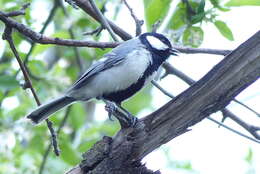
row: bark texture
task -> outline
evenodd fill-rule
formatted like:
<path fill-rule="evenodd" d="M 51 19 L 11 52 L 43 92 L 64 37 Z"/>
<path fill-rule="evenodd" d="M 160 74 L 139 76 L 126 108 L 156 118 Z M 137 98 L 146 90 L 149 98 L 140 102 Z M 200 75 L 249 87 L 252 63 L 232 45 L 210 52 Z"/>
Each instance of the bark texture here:
<path fill-rule="evenodd" d="M 188 128 L 199 122 L 211 114 L 216 112 L 226 107 L 234 97 L 255 81 L 260 77 L 260 32 L 258 32 L 229 54 L 200 80 L 175 98 L 156 111 L 145 117 L 139 120 L 134 128 L 121 129 L 113 138 L 105 137 L 94 145 L 90 150 L 83 155 L 83 160 L 80 165 L 67 172 L 67 174 L 124 174 L 156 174 L 160 173 L 159 171 L 153 172 L 148 169 L 143 165 L 140 162 L 145 156 L 157 148 L 189 130 Z"/>

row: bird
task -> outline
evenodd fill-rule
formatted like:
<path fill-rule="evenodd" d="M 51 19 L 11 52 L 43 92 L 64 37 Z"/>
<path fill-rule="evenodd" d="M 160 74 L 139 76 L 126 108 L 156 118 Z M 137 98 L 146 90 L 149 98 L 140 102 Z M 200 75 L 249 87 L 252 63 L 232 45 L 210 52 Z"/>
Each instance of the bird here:
<path fill-rule="evenodd" d="M 110 52 L 106 54 L 98 61 L 92 64 L 78 80 L 67 90 L 59 97 L 45 104 L 41 105 L 27 116 L 33 123 L 37 124 L 44 120 L 57 111 L 77 101 L 88 101 L 95 98 L 97 99 L 111 102 L 123 109 L 121 103 L 132 96 L 154 79 L 156 73 L 161 65 L 172 55 L 177 56 L 179 51 L 173 48 L 171 43 L 167 37 L 162 34 L 154 32 L 146 32 L 134 38 L 124 42 L 110 51 Z M 131 117 L 129 125 L 136 124 Z"/>

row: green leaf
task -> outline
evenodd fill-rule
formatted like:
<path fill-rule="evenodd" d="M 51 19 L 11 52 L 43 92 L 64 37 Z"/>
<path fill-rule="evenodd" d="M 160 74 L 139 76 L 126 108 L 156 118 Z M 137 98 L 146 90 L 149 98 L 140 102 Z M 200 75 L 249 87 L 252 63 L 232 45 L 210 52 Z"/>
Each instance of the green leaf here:
<path fill-rule="evenodd" d="M 194 2 L 189 3 L 192 5 L 190 6 L 193 6 L 193 9 L 197 9 L 193 11 L 197 12 L 195 14 L 191 16 L 190 20 L 192 24 L 198 23 L 202 21 L 206 14 L 204 9 L 205 7 L 205 0 L 201 0 L 200 3 Z"/>
<path fill-rule="evenodd" d="M 191 17 L 191 23 L 194 24 L 195 24 L 202 21 L 205 15 L 205 13 L 203 12 L 201 13 L 199 13 Z"/>
<path fill-rule="evenodd" d="M 220 0 L 210 0 L 210 1 L 213 6 L 214 7 L 220 10 L 221 11 L 225 12 L 231 10 L 227 7 L 223 7 L 225 6 L 220 5 Z"/>
<path fill-rule="evenodd" d="M 149 29 L 151 29 L 152 25 L 158 21 L 159 20 L 164 20 L 162 19 L 166 16 L 170 6 L 171 0 L 144 0 L 145 14 L 145 16 L 148 30 Z"/>
<path fill-rule="evenodd" d="M 32 53 L 32 55 L 33 57 L 47 50 L 49 48 L 54 46 L 52 45 L 47 45 L 37 44 L 35 47 L 35 48 Z"/>
<path fill-rule="evenodd" d="M 245 159 L 249 164 L 251 164 L 253 160 L 253 152 L 251 148 L 249 148 L 248 153 Z"/>
<path fill-rule="evenodd" d="M 190 171 L 192 171 L 192 166 L 191 162 L 187 161 L 179 161 L 177 162 L 176 160 L 175 164 L 176 162 L 175 167 L 178 169 L 184 169 Z"/>
<path fill-rule="evenodd" d="M 82 105 L 83 104 L 77 103 L 79 104 L 74 104 L 71 109 L 69 119 L 69 121 L 76 130 L 80 128 L 82 126 L 83 126 L 86 120 L 86 118 L 85 120 L 87 114 L 86 113 Z"/>
<path fill-rule="evenodd" d="M 42 76 L 41 75 L 46 73 L 47 69 L 45 67 L 44 63 L 42 61 L 38 60 L 31 60 L 28 62 L 28 66 L 31 72 L 36 75 L 38 76 Z"/>
<path fill-rule="evenodd" d="M 218 20 L 214 22 L 214 24 L 222 35 L 229 40 L 232 41 L 234 40 L 233 34 L 231 30 L 226 24 L 225 22 Z"/>
<path fill-rule="evenodd" d="M 217 7 L 219 4 L 219 0 L 210 0 L 211 4 L 215 7 Z"/>
<path fill-rule="evenodd" d="M 42 141 L 42 137 L 40 136 L 43 134 L 36 133 L 33 137 L 29 142 L 29 149 L 33 151 L 43 152 L 45 150 L 44 145 L 44 141 Z"/>
<path fill-rule="evenodd" d="M 228 6 L 260 6 L 260 0 L 231 0 L 224 5 Z"/>
<path fill-rule="evenodd" d="M 9 90 L 14 88 L 19 87 L 19 83 L 18 82 L 15 78 L 16 77 L 5 75 L 1 75 L 0 78 L 0 90 Z"/>
<path fill-rule="evenodd" d="M 61 159 L 63 160 L 67 163 L 71 165 L 75 165 L 80 162 L 81 158 L 79 154 L 76 149 L 73 149 L 70 141 L 64 141 L 66 140 L 62 141 L 62 145 L 60 146 L 61 150 Z"/>
<path fill-rule="evenodd" d="M 187 22 L 187 17 L 186 10 L 185 8 L 181 8 L 178 6 L 176 11 L 173 14 L 168 25 L 168 27 L 174 30 L 176 30 L 180 28 L 186 24 Z"/>
<path fill-rule="evenodd" d="M 204 13 L 205 4 L 205 0 L 201 0 L 198 7 L 197 12 L 198 13 Z"/>
<path fill-rule="evenodd" d="M 198 47 L 200 46 L 202 42 L 204 37 L 204 33 L 202 29 L 199 27 L 195 27 L 193 26 L 188 28 L 184 31 L 182 40 L 184 45 L 190 46 L 193 47 Z"/>
<path fill-rule="evenodd" d="M 53 37 L 57 37 L 60 38 L 67 39 L 70 37 L 69 33 L 67 31 L 60 31 L 55 33 L 51 36 Z"/>
<path fill-rule="evenodd" d="M 88 18 L 79 18 L 81 19 L 77 20 L 76 25 L 82 28 L 88 27 L 90 25 L 90 21 L 88 20 L 86 19 Z"/>

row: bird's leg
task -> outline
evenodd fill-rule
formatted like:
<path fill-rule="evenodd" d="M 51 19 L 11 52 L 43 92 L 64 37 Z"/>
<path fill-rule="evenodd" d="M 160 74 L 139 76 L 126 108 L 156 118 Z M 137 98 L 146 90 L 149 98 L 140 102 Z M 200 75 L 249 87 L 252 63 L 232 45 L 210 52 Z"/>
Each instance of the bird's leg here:
<path fill-rule="evenodd" d="M 122 105 L 118 103 L 118 105 L 116 102 L 116 106 L 121 109 L 121 112 L 122 110 L 125 114 L 126 122 L 127 120 L 129 124 L 127 125 L 131 125 L 128 127 L 133 127 L 137 122 L 138 121 L 137 117 L 136 117 L 133 115 L 128 111 L 121 106 Z"/>
<path fill-rule="evenodd" d="M 106 104 L 105 108 L 109 115 L 109 119 L 111 119 L 112 114 L 117 118 L 120 123 L 121 127 L 124 128 L 132 127 L 136 124 L 137 120 L 137 118 L 130 113 L 119 104 L 115 103 L 105 100 L 103 100 Z"/>

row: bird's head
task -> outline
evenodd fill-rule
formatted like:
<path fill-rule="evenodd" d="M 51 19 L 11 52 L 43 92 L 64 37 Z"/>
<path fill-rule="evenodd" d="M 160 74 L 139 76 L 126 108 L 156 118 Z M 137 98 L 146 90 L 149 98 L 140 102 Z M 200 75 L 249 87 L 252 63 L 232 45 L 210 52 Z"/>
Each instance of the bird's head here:
<path fill-rule="evenodd" d="M 158 55 L 162 57 L 168 58 L 171 55 L 177 55 L 177 54 L 179 51 L 173 48 L 172 47 L 171 42 L 163 35 L 158 33 L 152 32 L 148 33 L 145 33 L 139 36 L 139 37 L 141 41 L 146 47 L 149 51 Z"/>

